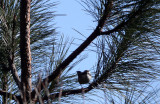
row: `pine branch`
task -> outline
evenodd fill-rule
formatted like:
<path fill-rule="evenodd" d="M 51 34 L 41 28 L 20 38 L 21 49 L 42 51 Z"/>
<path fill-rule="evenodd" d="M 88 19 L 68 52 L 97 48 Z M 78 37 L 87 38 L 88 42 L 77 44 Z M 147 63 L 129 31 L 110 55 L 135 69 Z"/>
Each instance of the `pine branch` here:
<path fill-rule="evenodd" d="M 145 6 L 146 8 L 147 2 L 143 4 L 143 1 L 142 1 L 139 3 L 144 5 L 140 5 L 137 10 L 133 10 L 130 14 L 129 13 L 127 17 L 129 18 L 126 20 L 125 20 L 118 25 L 113 29 L 112 30 L 104 31 L 105 32 L 102 31 L 100 35 L 107 35 L 114 32 L 124 28 L 128 25 L 132 23 L 132 21 L 136 19 L 137 17 L 138 16 L 145 11 L 142 10 L 142 7 L 144 10 Z"/>
<path fill-rule="evenodd" d="M 77 94 L 82 93 L 82 89 L 76 89 L 74 90 L 68 90 L 57 93 L 53 94 L 50 95 L 51 100 L 52 99 L 54 99 L 59 97 L 59 94 L 61 94 L 61 96 L 65 96 L 73 94 Z M 91 83 L 88 87 L 84 88 L 83 89 L 83 93 L 86 93 L 90 91 L 99 85 L 98 84 L 97 82 L 95 82 Z M 46 100 L 48 99 L 48 96 L 45 96 L 41 99 Z"/>
<path fill-rule="evenodd" d="M 59 78 L 62 72 L 64 71 L 65 67 L 67 67 L 80 53 L 94 40 L 100 33 L 104 25 L 106 20 L 110 13 L 110 11 L 112 7 L 112 0 L 108 0 L 108 4 L 106 4 L 105 9 L 103 13 L 103 15 L 99 21 L 99 22 L 96 28 L 92 34 L 78 47 L 75 51 L 68 56 L 69 57 L 65 59 L 55 70 L 52 74 L 45 78 L 44 78 L 42 83 L 40 87 L 39 85 L 37 89 L 42 88 L 43 90 L 43 85 L 47 80 L 49 84 L 52 81 L 58 82 L 57 81 Z M 32 93 L 32 98 L 34 97 L 36 93 L 35 94 L 35 90 L 33 90 Z"/>
<path fill-rule="evenodd" d="M 15 54 L 14 56 L 15 52 L 15 32 L 16 20 L 16 16 L 14 13 L 13 21 L 12 34 L 12 42 L 11 46 L 12 44 L 11 54 L 8 59 L 10 69 L 14 79 L 19 89 L 21 90 L 21 85 L 20 78 L 19 78 L 17 70 L 15 65 L 14 62 Z"/>
<path fill-rule="evenodd" d="M 19 89 L 21 89 L 21 85 L 20 78 L 19 78 L 17 70 L 15 65 L 12 59 L 11 58 L 10 56 L 8 60 L 9 60 L 9 69 L 10 69 L 14 79 Z"/>
<path fill-rule="evenodd" d="M 71 61 L 84 50 L 97 36 L 102 35 L 108 35 L 114 32 L 124 28 L 125 27 L 130 24 L 132 24 L 133 20 L 142 13 L 145 12 L 141 9 L 146 7 L 147 3 L 143 3 L 142 1 L 140 3 L 144 5 L 140 5 L 139 8 L 134 11 L 133 11 L 128 15 L 128 19 L 125 21 L 124 21 L 117 26 L 113 29 L 108 31 L 103 32 L 101 31 L 103 27 L 108 16 L 109 15 L 105 15 L 108 14 L 104 12 L 104 13 L 99 22 L 98 21 L 98 25 L 94 32 L 86 39 L 86 41 L 80 45 L 81 46 L 77 48 L 63 63 L 49 76 L 47 78 L 49 82 L 58 78 L 59 76 L 63 71 L 66 66 L 71 62 L 73 62 Z M 89 91 L 98 86 L 98 84 L 100 84 L 103 80 L 108 78 L 109 76 L 113 74 L 115 68 L 121 57 L 120 55 L 119 58 L 118 56 L 114 62 L 113 62 L 111 66 L 107 71 L 107 72 L 104 73 L 106 74 L 103 74 L 99 77 L 86 88 L 84 88 L 84 91 L 85 93 Z M 63 91 L 61 96 L 64 96 L 72 94 L 77 94 L 82 92 L 82 90 L 81 89 L 77 89 L 75 90 L 71 90 Z M 51 97 L 51 99 L 58 98 L 59 94 L 60 93 L 55 93 L 57 94 L 53 94 L 49 97 Z M 46 95 L 43 99 L 48 99 Z M 45 78 L 43 81 L 44 84 L 45 80 Z M 106 8 L 105 10 L 107 11 Z M 34 94 L 33 92 L 32 94 Z"/>

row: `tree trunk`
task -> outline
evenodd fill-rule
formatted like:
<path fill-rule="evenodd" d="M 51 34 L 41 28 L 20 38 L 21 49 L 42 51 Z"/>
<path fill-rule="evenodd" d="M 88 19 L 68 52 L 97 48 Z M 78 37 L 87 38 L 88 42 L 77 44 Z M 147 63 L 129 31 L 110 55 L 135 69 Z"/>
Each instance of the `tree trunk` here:
<path fill-rule="evenodd" d="M 22 97 L 23 103 L 25 103 L 31 101 L 30 96 L 32 90 L 31 73 L 31 58 L 30 41 L 30 6 L 31 0 L 21 0 L 20 9 L 20 47 L 21 63 L 21 83 Z"/>

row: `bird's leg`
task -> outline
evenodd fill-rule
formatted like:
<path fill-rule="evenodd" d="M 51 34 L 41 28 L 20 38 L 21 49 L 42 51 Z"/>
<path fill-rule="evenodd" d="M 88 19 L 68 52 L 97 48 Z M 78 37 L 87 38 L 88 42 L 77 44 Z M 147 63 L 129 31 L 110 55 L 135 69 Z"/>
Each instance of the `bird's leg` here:
<path fill-rule="evenodd" d="M 79 85 L 81 85 L 82 93 L 83 95 L 84 93 L 84 89 L 81 84 Z"/>
<path fill-rule="evenodd" d="M 83 89 L 82 85 L 80 84 L 81 85 L 81 89 Z"/>
<path fill-rule="evenodd" d="M 84 89 L 80 83 L 82 91 L 83 103 L 84 104 L 85 104 L 84 100 L 85 101 L 84 91 L 85 93 Z"/>

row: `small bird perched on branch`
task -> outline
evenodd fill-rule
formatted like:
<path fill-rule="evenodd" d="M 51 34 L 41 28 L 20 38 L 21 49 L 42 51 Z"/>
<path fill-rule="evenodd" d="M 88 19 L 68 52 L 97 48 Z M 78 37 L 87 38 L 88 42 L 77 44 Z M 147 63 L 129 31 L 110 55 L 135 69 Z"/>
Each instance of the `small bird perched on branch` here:
<path fill-rule="evenodd" d="M 84 95 L 85 91 L 82 86 L 81 84 L 85 84 L 90 82 L 88 81 L 90 81 L 92 77 L 89 70 L 85 70 L 84 72 L 78 71 L 77 70 L 78 79 L 79 84 L 80 83 L 82 90 L 82 95 L 84 100 L 85 98 L 85 96 Z M 84 102 L 83 101 L 83 103 L 84 103 Z"/>
<path fill-rule="evenodd" d="M 90 82 L 88 81 L 90 81 L 92 77 L 89 70 L 85 70 L 84 72 L 78 71 L 77 72 L 78 78 L 78 82 L 81 84 L 85 84 Z"/>

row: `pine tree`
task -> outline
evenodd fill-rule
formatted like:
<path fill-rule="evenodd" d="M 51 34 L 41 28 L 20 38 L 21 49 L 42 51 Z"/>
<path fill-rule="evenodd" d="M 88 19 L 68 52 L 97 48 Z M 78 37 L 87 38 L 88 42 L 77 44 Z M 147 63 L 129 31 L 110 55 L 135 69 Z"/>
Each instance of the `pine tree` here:
<path fill-rule="evenodd" d="M 1 15 L 1 29 L 0 27 L 1 35 L 0 34 L 1 42 L 1 60 L 4 60 L 0 63 L 1 73 L 4 75 L 11 70 L 11 75 L 16 83 L 14 86 L 17 86 L 19 93 L 10 92 L 4 89 L 0 91 L 0 95 L 3 95 L 4 99 L 3 101 L 6 102 L 6 97 L 16 102 L 25 103 L 50 103 L 59 101 L 70 102 L 75 101 L 73 94 L 75 95 L 87 93 L 92 95 L 94 89 L 103 91 L 105 93 L 109 100 L 105 99 L 105 103 L 110 103 L 114 104 L 120 100 L 125 103 L 136 103 L 136 99 L 143 99 L 140 103 L 148 102 L 148 96 L 153 93 L 145 94 L 145 97 L 140 97 L 134 96 L 133 91 L 140 96 L 143 90 L 141 90 L 144 86 L 148 85 L 148 82 L 159 77 L 159 71 L 157 62 L 159 61 L 159 13 L 159 0 L 82 0 L 86 11 L 94 18 L 97 23 L 97 25 L 89 37 L 74 51 L 67 57 L 65 57 L 67 50 L 64 45 L 60 45 L 55 50 L 55 45 L 53 48 L 50 60 L 50 74 L 39 78 L 39 80 L 34 79 L 37 84 L 36 84 L 35 88 L 31 89 L 33 82 L 30 78 L 33 75 L 30 63 L 31 59 L 30 48 L 36 52 L 36 48 L 40 49 L 38 42 L 51 34 L 49 30 L 41 31 L 41 25 L 43 28 L 43 21 L 39 21 L 35 18 L 31 19 L 31 29 L 27 26 L 30 21 L 29 17 L 25 25 L 25 12 L 22 12 L 28 5 L 30 8 L 30 0 L 26 0 L 21 3 L 21 7 L 26 6 L 21 9 L 21 20 L 16 13 L 20 12 L 13 12 L 11 19 L 6 19 Z M 82 89 L 77 88 L 78 84 L 76 80 L 75 74 L 65 75 L 68 71 L 70 71 L 80 60 L 74 63 L 72 63 L 77 57 L 81 53 L 97 38 L 97 45 L 96 43 L 98 59 L 94 74 L 93 72 L 93 82 L 86 87 Z M 17 1 L 11 1 L 15 3 L 7 2 L 1 2 L 1 13 L 7 8 L 4 3 L 14 4 L 12 8 L 19 8 L 21 2 Z M 33 13 L 32 6 L 31 7 L 31 15 L 39 16 L 43 16 L 41 10 Z M 21 72 L 21 81 L 16 68 L 18 65 L 22 67 L 18 67 Z M 33 2 L 33 9 L 35 5 L 42 0 L 38 0 Z M 112 96 L 120 96 L 119 100 L 112 98 Z M 37 34 L 40 31 L 43 35 L 39 38 Z M 26 34 L 30 30 L 36 34 Z M 47 20 L 49 17 L 45 15 L 42 19 Z M 28 44 L 25 44 L 21 41 L 25 38 L 27 39 L 23 41 Z M 37 21 L 37 27 L 33 23 Z M 19 28 L 21 28 L 20 37 L 19 34 Z M 122 95 L 125 95 L 123 99 L 120 99 Z M 29 44 L 33 44 L 33 47 L 29 46 Z M 19 59 L 19 54 L 21 54 L 21 59 Z M 27 66 L 22 66 L 25 62 Z M 16 50 L 20 47 L 21 51 Z M 55 54 L 58 48 L 58 54 Z M 44 8 L 40 6 L 36 8 Z M 26 45 L 28 47 L 23 50 Z M 12 23 L 12 26 L 7 24 Z M 2 82 L 1 87 L 4 86 Z M 2 79 L 6 82 L 5 78 Z M 19 45 L 19 39 L 21 40 Z M 31 39 L 31 42 L 27 41 Z M 41 54 L 37 55 L 41 57 Z M 128 97 L 129 94 L 132 97 Z M 71 97 L 73 101 L 70 101 Z M 26 56 L 23 54 L 27 53 Z M 22 3 L 26 1 L 26 3 Z M 28 15 L 30 15 L 28 11 Z M 11 20 L 11 22 L 7 21 Z"/>

